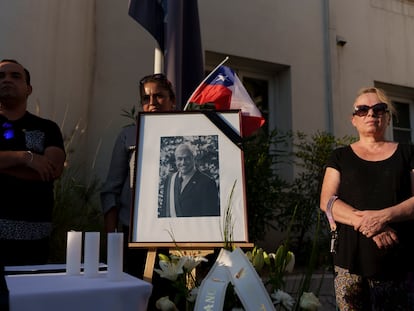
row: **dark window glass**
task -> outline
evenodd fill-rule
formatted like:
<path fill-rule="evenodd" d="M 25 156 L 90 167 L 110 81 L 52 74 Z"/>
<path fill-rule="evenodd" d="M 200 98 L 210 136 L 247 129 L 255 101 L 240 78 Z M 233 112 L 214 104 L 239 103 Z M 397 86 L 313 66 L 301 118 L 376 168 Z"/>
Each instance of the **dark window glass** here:
<path fill-rule="evenodd" d="M 411 131 L 410 108 L 409 104 L 405 103 L 397 102 L 393 102 L 394 106 L 396 110 L 396 114 L 393 117 L 393 135 L 394 141 L 401 142 L 412 142 Z"/>
<path fill-rule="evenodd" d="M 266 121 L 263 127 L 264 130 L 268 130 L 267 126 L 268 122 L 267 122 L 269 115 L 269 96 L 268 98 L 269 90 L 269 83 L 267 80 L 248 77 L 244 76 L 243 79 L 243 84 L 248 92 L 253 101 L 256 105 L 262 114 Z"/>

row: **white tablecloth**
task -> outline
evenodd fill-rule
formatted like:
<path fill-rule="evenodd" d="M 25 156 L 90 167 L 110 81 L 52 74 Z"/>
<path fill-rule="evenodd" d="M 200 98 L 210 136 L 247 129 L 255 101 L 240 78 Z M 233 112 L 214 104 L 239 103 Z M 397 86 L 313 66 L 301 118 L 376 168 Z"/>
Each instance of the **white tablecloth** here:
<path fill-rule="evenodd" d="M 9 291 L 9 297 L 10 311 L 90 311 L 94 310 L 105 311 L 143 311 L 147 309 L 148 302 L 152 289 L 152 284 L 136 278 L 124 273 L 120 281 L 110 281 L 107 277 L 105 272 L 100 272 L 98 277 L 92 278 L 88 278 L 83 275 L 75 276 L 68 276 L 64 273 L 51 273 L 6 275 L 6 280 Z"/>

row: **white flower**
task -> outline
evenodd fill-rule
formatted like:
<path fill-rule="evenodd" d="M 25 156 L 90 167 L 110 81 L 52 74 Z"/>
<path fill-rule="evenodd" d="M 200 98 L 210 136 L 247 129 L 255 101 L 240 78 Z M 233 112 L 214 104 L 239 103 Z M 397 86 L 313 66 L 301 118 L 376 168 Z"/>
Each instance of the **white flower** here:
<path fill-rule="evenodd" d="M 159 265 L 161 269 L 154 269 L 155 273 L 156 272 L 162 277 L 170 280 L 173 281 L 177 280 L 178 275 L 184 273 L 183 268 L 183 266 L 185 262 L 185 258 L 181 258 L 177 261 L 171 261 L 161 260 L 159 261 Z"/>
<path fill-rule="evenodd" d="M 285 271 L 291 273 L 293 271 L 295 263 L 295 256 L 293 252 L 289 251 L 288 252 L 286 258 L 286 264 Z"/>
<path fill-rule="evenodd" d="M 281 290 L 278 290 L 271 294 L 271 296 L 274 300 L 273 304 L 277 305 L 278 304 L 282 304 L 287 310 L 291 310 L 294 305 L 295 301 L 289 294 Z"/>
<path fill-rule="evenodd" d="M 303 292 L 302 296 L 301 296 L 299 304 L 300 304 L 300 307 L 306 310 L 315 311 L 321 306 L 321 304 L 318 298 L 311 292 Z"/>
<path fill-rule="evenodd" d="M 194 287 L 189 293 L 187 299 L 190 302 L 194 302 L 196 300 L 198 293 L 199 288 L 198 287 Z"/>
<path fill-rule="evenodd" d="M 284 261 L 285 265 L 285 271 L 289 273 L 290 273 L 293 271 L 295 263 L 295 256 L 293 252 L 289 251 L 286 253 L 286 257 Z M 280 254 L 271 253 L 266 256 L 268 257 L 264 259 L 267 260 L 268 260 L 267 258 L 272 259 L 275 262 L 276 266 L 279 262 L 276 260 L 280 260 L 281 256 Z"/>
<path fill-rule="evenodd" d="M 180 258 L 185 258 L 184 267 L 186 270 L 186 271 L 190 272 L 196 267 L 203 261 L 205 262 L 209 261 L 204 257 L 200 256 L 184 256 Z"/>
<path fill-rule="evenodd" d="M 155 304 L 156 308 L 162 311 L 178 311 L 178 310 L 174 303 L 171 300 L 170 301 L 168 296 L 166 296 L 158 299 Z"/>

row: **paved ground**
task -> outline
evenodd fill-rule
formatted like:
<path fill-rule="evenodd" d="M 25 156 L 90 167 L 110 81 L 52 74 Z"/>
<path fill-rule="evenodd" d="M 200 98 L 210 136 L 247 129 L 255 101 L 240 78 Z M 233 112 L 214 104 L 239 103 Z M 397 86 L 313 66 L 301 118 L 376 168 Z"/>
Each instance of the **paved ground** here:
<path fill-rule="evenodd" d="M 317 290 L 320 286 L 319 294 L 319 298 L 322 305 L 317 311 L 336 311 L 336 307 L 335 300 L 333 282 L 333 276 L 331 273 L 327 274 L 317 274 L 313 275 L 312 281 L 310 286 L 312 292 L 316 293 Z M 293 294 L 297 291 L 303 278 L 303 275 L 297 275 L 293 276 L 289 276 L 287 280 L 286 287 L 286 291 L 290 293 L 294 297 L 297 295 Z"/>

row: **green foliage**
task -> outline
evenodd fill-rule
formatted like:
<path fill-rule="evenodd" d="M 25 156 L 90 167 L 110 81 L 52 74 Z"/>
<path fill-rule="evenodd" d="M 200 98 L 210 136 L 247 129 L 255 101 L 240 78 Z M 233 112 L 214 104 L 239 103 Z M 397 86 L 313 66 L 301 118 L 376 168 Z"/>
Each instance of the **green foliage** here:
<path fill-rule="evenodd" d="M 51 243 L 51 252 L 49 257 L 49 261 L 59 263 L 65 262 L 66 258 L 66 246 L 67 232 L 72 230 L 85 232 L 92 231 L 103 232 L 103 226 L 102 213 L 100 209 L 98 196 L 100 184 L 98 180 L 94 179 L 91 183 L 85 184 L 79 176 L 79 170 L 73 167 L 69 167 L 64 169 L 62 176 L 55 183 L 55 201 L 53 215 L 53 227 Z M 105 242 L 101 238 L 101 244 Z"/>
<path fill-rule="evenodd" d="M 321 212 L 319 208 L 320 191 L 325 168 L 327 162 L 332 151 L 337 147 L 349 144 L 354 141 L 354 138 L 347 136 L 340 138 L 336 138 L 331 134 L 324 132 L 318 132 L 309 137 L 303 133 L 297 132 L 293 137 L 293 162 L 298 172 L 295 178 L 286 192 L 283 209 L 284 209 L 277 219 L 280 230 L 284 229 L 284 223 L 293 216 L 291 212 L 295 206 L 299 206 L 292 229 L 294 233 L 295 241 L 292 246 L 294 251 L 303 261 L 311 251 L 313 247 L 317 247 L 318 253 L 327 255 L 328 241 L 329 237 L 328 226 L 324 226 L 318 227 L 319 235 L 319 243 L 312 247 L 312 236 L 310 233 L 315 231 L 319 222 Z M 320 259 L 321 263 L 327 260 L 324 255 Z"/>
<path fill-rule="evenodd" d="M 234 191 L 234 189 L 236 185 L 236 180 L 233 184 L 231 192 L 227 202 L 227 204 L 224 217 L 222 233 L 224 244 L 223 248 L 227 250 L 232 251 L 234 248 L 233 241 L 234 241 L 233 237 L 234 223 L 232 215 L 232 203 Z"/>
<path fill-rule="evenodd" d="M 245 178 L 245 182 L 248 217 L 248 224 L 249 240 L 253 242 L 264 239 L 266 232 L 270 228 L 274 228 L 274 217 L 275 219 L 278 204 L 283 196 L 284 189 L 288 186 L 287 182 L 280 178 L 277 171 L 277 167 L 282 161 L 287 154 L 286 150 L 289 139 L 289 135 L 281 133 L 275 130 L 269 134 L 261 132 L 244 140 L 243 148 L 244 150 Z"/>
<path fill-rule="evenodd" d="M 328 226 L 319 226 L 320 213 L 319 204 L 320 189 L 324 171 L 324 167 L 333 149 L 353 142 L 355 139 L 351 137 L 336 138 L 331 134 L 324 132 L 318 132 L 310 137 L 302 133 L 283 133 L 274 131 L 269 134 L 261 133 L 248 139 L 244 144 L 245 158 L 246 190 L 250 240 L 254 242 L 263 240 L 268 229 L 273 228 L 282 232 L 289 229 L 290 247 L 299 260 L 298 265 L 305 266 L 309 263 L 304 262 L 312 252 L 322 254 L 320 258 L 315 259 L 316 264 L 327 261 L 328 249 Z M 292 166 L 296 174 L 292 182 L 281 178 L 278 170 L 284 166 Z M 318 232 L 318 244 L 311 240 L 316 238 L 311 232 Z M 295 220 L 291 225 L 291 219 Z"/>
<path fill-rule="evenodd" d="M 138 116 L 138 112 L 135 106 L 135 105 L 133 106 L 132 106 L 130 110 L 122 109 L 122 113 L 121 116 L 125 117 L 131 121 L 128 125 L 125 126 L 135 124 Z"/>
<path fill-rule="evenodd" d="M 265 285 L 271 285 L 271 291 L 284 288 L 285 282 L 286 267 L 289 261 L 288 256 L 290 252 L 290 234 L 292 226 L 295 220 L 297 209 L 295 207 L 292 217 L 289 222 L 288 227 L 288 231 L 287 236 L 285 240 L 277 249 L 273 260 L 269 258 L 269 267 L 270 267 L 268 275 L 268 280 Z"/>
<path fill-rule="evenodd" d="M 49 261 L 53 263 L 61 263 L 66 261 L 67 232 L 72 230 L 85 232 L 92 231 L 103 232 L 103 223 L 99 200 L 100 181 L 94 177 L 89 183 L 85 182 L 85 169 L 84 164 L 78 165 L 72 161 L 72 157 L 76 151 L 74 147 L 80 137 L 85 132 L 78 123 L 68 136 L 63 137 L 67 156 L 62 175 L 54 182 L 54 205 L 52 222 L 53 226 L 51 235 Z M 101 238 L 101 246 L 104 246 L 106 241 Z"/>

